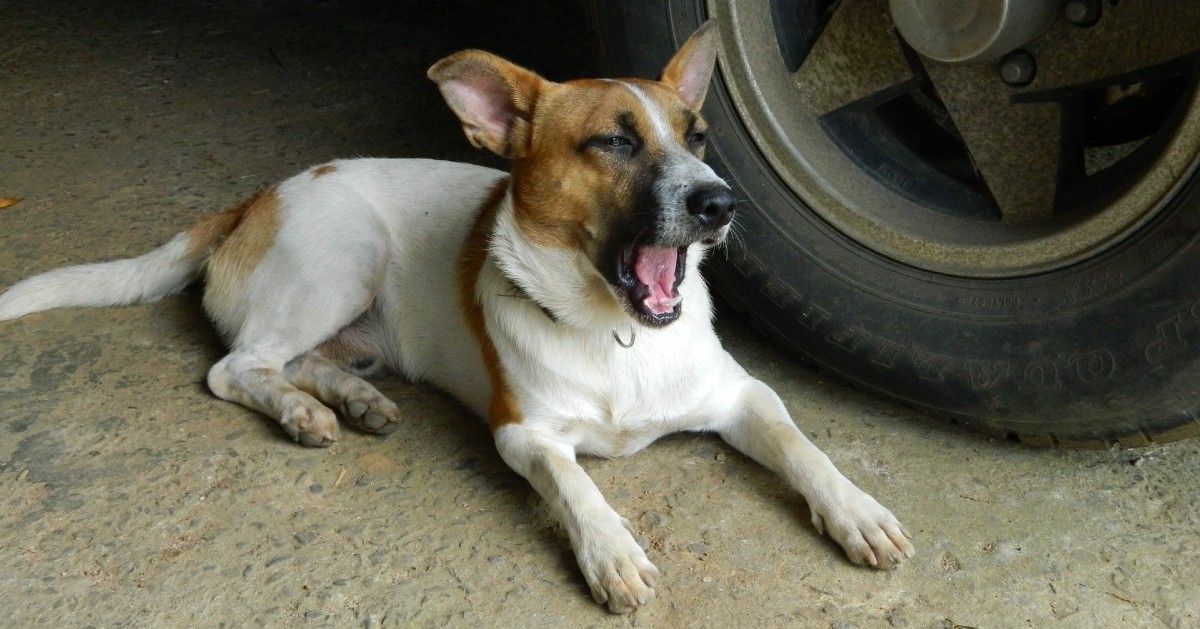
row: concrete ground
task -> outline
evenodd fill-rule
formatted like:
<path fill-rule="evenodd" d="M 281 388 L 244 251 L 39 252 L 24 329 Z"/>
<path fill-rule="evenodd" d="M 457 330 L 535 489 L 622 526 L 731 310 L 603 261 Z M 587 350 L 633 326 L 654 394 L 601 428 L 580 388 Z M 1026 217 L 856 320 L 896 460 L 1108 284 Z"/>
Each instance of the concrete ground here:
<path fill-rule="evenodd" d="M 1200 625 L 1200 441 L 1105 452 L 1035 450 L 972 434 L 860 393 L 796 363 L 755 336 L 734 314 L 721 312 L 720 333 L 746 367 L 778 390 L 801 426 L 846 474 L 893 509 L 914 535 L 919 553 L 909 565 L 888 574 L 855 568 L 808 524 L 805 506 L 782 483 L 711 436 L 672 437 L 627 460 L 583 462 L 617 510 L 631 519 L 663 576 L 656 600 L 633 616 L 613 617 L 591 601 L 562 532 L 533 491 L 500 461 L 481 422 L 438 392 L 389 378 L 378 381 L 408 418 L 395 434 L 383 439 L 346 430 L 332 449 L 300 448 L 263 416 L 214 398 L 204 387 L 205 371 L 222 353 L 193 292 L 158 303 L 121 309 L 52 311 L 0 326 L 0 624 L 12 627 L 358 626 L 710 627 L 1190 627 Z M 423 71 L 442 54 L 467 46 L 488 47 L 560 79 L 588 72 L 585 29 L 576 10 L 549 2 L 411 2 L 379 9 L 317 1 L 98 3 L 11 0 L 0 5 L 0 196 L 22 200 L 0 211 L 0 287 L 53 266 L 140 255 L 195 221 L 311 164 L 346 156 L 424 156 L 494 163 L 468 146 Z"/>

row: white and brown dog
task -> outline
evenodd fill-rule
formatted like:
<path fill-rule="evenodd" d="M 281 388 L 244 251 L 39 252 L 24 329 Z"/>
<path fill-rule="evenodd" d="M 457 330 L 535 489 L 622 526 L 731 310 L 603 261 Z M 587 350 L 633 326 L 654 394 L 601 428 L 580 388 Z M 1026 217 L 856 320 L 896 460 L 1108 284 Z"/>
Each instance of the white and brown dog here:
<path fill-rule="evenodd" d="M 350 425 L 369 432 L 388 433 L 399 420 L 397 406 L 360 377 L 385 368 L 446 390 L 489 421 L 500 456 L 545 498 L 565 528 L 591 593 L 614 612 L 632 611 L 652 598 L 658 571 L 575 459 L 578 453 L 608 457 L 630 456 L 666 433 L 709 430 L 780 475 L 807 500 L 816 529 L 830 533 L 854 563 L 891 568 L 914 554 L 898 519 L 852 483 L 796 428 L 776 393 L 744 371 L 722 348 L 712 328 L 710 296 L 697 269 L 707 249 L 723 241 L 730 227 L 733 200 L 728 186 L 703 162 L 706 126 L 699 113 L 715 63 L 717 30 L 705 24 L 665 67 L 661 80 L 586 80 L 556 84 L 486 52 L 464 51 L 443 59 L 428 70 L 473 143 L 512 160 L 512 173 L 444 161 L 367 159 L 331 162 L 308 170 L 231 209 L 212 215 L 156 250 L 134 259 L 59 269 L 22 281 L 0 296 L 0 321 L 55 307 L 116 305 L 156 300 L 204 277 L 204 307 L 232 349 L 208 374 L 213 393 L 275 417 L 286 433 L 307 446 L 328 446 L 339 437 L 335 409 Z"/>

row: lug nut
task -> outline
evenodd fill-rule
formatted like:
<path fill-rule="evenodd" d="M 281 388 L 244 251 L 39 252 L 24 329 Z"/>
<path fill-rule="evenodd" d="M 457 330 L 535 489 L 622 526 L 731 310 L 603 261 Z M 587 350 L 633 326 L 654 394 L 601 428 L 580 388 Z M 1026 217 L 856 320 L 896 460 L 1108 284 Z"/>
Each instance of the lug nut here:
<path fill-rule="evenodd" d="M 1009 85 L 1016 87 L 1028 85 L 1036 75 L 1036 63 L 1034 57 L 1025 50 L 1017 50 L 1008 54 L 1002 59 L 1000 67 L 1000 75 L 1003 81 Z"/>
<path fill-rule="evenodd" d="M 1064 6 L 1063 10 L 1064 14 L 1068 21 L 1078 26 L 1085 27 L 1092 26 L 1099 20 L 1101 13 L 1101 6 L 1099 0 L 1069 0 Z"/>

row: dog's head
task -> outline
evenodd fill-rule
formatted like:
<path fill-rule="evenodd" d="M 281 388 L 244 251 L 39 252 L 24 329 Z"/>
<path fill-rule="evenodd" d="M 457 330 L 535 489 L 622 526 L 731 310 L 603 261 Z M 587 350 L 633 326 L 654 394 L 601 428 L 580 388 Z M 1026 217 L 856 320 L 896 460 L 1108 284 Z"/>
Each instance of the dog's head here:
<path fill-rule="evenodd" d="M 512 196 L 514 217 L 524 239 L 537 248 L 568 253 L 575 273 L 589 280 L 593 296 L 651 326 L 667 325 L 679 317 L 682 305 L 679 289 L 688 269 L 687 254 L 724 241 L 733 214 L 730 188 L 703 162 L 707 127 L 700 113 L 716 59 L 717 33 L 712 23 L 704 24 L 667 64 L 660 80 L 580 80 L 557 84 L 493 55 L 479 51 L 464 51 L 443 59 L 428 70 L 473 144 L 512 160 Z"/>

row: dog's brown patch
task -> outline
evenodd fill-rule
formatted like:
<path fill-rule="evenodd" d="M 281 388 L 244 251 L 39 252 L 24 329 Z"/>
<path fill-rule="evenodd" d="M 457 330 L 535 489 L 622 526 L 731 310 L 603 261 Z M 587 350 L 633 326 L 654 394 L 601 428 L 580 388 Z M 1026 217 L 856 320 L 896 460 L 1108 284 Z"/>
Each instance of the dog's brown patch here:
<path fill-rule="evenodd" d="M 523 234 L 535 245 L 564 249 L 581 249 L 591 253 L 591 245 L 603 237 L 607 221 L 631 206 L 631 188 L 619 175 L 620 165 L 599 152 L 585 149 L 581 144 L 590 137 L 619 131 L 615 119 L 620 111 L 636 111 L 639 107 L 635 97 L 617 83 L 598 80 L 580 80 L 562 84 L 553 84 L 542 90 L 533 122 L 534 132 L 530 149 L 525 158 L 513 161 L 514 217 Z"/>
<path fill-rule="evenodd" d="M 274 244 L 279 225 L 279 198 L 275 188 L 270 188 L 257 194 L 246 202 L 217 214 L 192 229 L 194 241 L 198 243 L 209 230 L 225 229 L 227 236 L 215 247 L 208 264 L 205 301 L 222 300 L 239 291 L 243 283 Z"/>
<path fill-rule="evenodd" d="M 487 332 L 482 307 L 476 295 L 478 278 L 488 254 L 488 246 L 500 203 L 507 191 L 510 180 L 505 178 L 498 182 L 489 194 L 463 246 L 458 268 L 458 281 L 460 292 L 460 307 L 470 330 L 479 345 L 483 361 L 492 385 L 492 397 L 487 420 L 493 432 L 506 424 L 520 423 L 523 418 L 516 400 L 508 385 L 501 366 L 498 353 Z"/>
<path fill-rule="evenodd" d="M 266 191 L 260 191 L 248 199 L 236 205 L 206 217 L 186 231 L 188 238 L 188 255 L 194 258 L 206 258 L 214 253 L 224 241 L 239 225 L 250 208 L 258 203 Z"/>
<path fill-rule="evenodd" d="M 336 166 L 330 164 L 326 164 L 315 168 L 312 172 L 313 177 L 316 178 L 324 176 L 332 173 L 337 170 Z"/>

